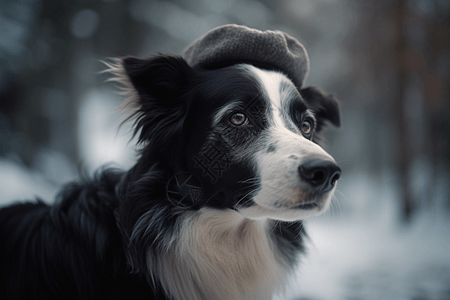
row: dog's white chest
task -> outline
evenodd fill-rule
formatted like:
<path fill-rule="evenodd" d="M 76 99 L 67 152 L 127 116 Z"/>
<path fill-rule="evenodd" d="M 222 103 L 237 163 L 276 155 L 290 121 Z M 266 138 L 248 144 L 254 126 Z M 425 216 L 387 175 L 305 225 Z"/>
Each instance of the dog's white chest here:
<path fill-rule="evenodd" d="M 159 277 L 165 290 L 171 294 L 177 299 L 221 299 L 232 299 L 236 300 L 245 299 L 271 299 L 273 294 L 281 290 L 287 274 L 287 267 L 282 265 L 281 260 L 277 258 L 267 234 L 267 221 L 253 221 L 245 219 L 235 211 L 230 211 L 203 209 L 184 219 L 179 230 L 180 235 L 172 245 L 174 249 L 169 249 L 162 259 L 153 268 L 153 275 Z"/>

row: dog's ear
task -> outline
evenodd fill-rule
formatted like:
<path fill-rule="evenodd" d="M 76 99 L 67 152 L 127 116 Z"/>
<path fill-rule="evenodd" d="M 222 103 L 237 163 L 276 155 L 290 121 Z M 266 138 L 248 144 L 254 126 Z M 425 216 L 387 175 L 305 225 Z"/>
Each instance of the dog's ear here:
<path fill-rule="evenodd" d="M 182 96 L 188 84 L 189 79 L 193 77 L 194 71 L 181 56 L 171 55 L 158 55 L 148 59 L 141 59 L 133 57 L 124 57 L 121 62 L 123 72 L 122 77 L 125 77 L 128 91 L 131 92 L 131 96 L 125 106 L 133 108 L 133 114 L 127 119 L 135 119 L 134 123 L 135 135 L 138 135 L 140 143 L 147 142 L 161 146 L 174 139 L 174 135 L 178 134 L 183 126 L 188 103 Z"/>
<path fill-rule="evenodd" d="M 186 84 L 189 74 L 192 70 L 183 58 L 175 55 L 159 55 L 148 59 L 141 59 L 134 57 L 127 57 L 122 60 L 122 64 L 125 70 L 126 74 L 134 88 L 139 95 L 141 104 L 145 104 L 146 98 L 150 97 L 168 102 L 168 106 L 175 103 L 181 90 Z"/>
<path fill-rule="evenodd" d="M 300 90 L 301 97 L 306 101 L 308 108 L 314 111 L 317 121 L 317 130 L 320 131 L 325 124 L 327 122 L 337 127 L 340 127 L 341 123 L 339 103 L 337 99 L 333 96 L 325 93 L 316 87 L 307 87 Z"/>

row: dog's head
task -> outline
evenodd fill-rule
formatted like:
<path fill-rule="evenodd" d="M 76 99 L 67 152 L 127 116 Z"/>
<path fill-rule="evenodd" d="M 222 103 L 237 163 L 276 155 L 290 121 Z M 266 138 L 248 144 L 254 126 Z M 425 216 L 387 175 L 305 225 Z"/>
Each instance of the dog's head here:
<path fill-rule="evenodd" d="M 159 163 L 170 178 L 179 174 L 189 174 L 198 180 L 201 187 L 201 196 L 193 202 L 188 209 L 196 209 L 205 206 L 234 209 L 250 219 L 266 218 L 289 221 L 300 220 L 322 213 L 330 203 L 340 171 L 333 158 L 317 144 L 317 135 L 327 123 L 340 126 L 340 117 L 338 103 L 334 98 L 313 87 L 298 90 L 288 77 L 279 72 L 264 70 L 248 64 L 238 64 L 213 70 L 193 69 L 180 56 L 158 55 L 146 60 L 130 57 L 120 60 L 115 72 L 122 75 L 121 82 L 128 82 L 133 94 L 129 103 L 135 110 L 135 131 L 144 147 L 141 160 Z"/>

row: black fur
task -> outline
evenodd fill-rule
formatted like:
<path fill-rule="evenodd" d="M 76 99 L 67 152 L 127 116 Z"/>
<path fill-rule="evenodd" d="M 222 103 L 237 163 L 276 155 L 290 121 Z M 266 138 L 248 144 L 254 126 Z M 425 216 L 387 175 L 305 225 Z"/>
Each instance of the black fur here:
<path fill-rule="evenodd" d="M 339 103 L 336 98 L 332 95 L 327 95 L 317 87 L 308 87 L 300 90 L 300 93 L 306 102 L 309 108 L 313 110 L 317 119 L 317 130 L 321 130 L 327 121 L 335 126 L 340 128 L 341 122 L 340 111 L 339 107 Z"/>
<path fill-rule="evenodd" d="M 135 114 L 135 133 L 143 147 L 137 164 L 127 172 L 109 169 L 101 171 L 92 179 L 86 179 L 66 185 L 52 206 L 39 201 L 11 205 L 0 210 L 0 299 L 170 299 L 162 291 L 157 280 L 153 283 L 148 276 L 146 255 L 149 248 L 158 253 L 163 248 L 167 235 L 176 235 L 176 221 L 187 209 L 174 206 L 167 198 L 166 187 L 169 180 L 179 172 L 189 172 L 202 180 L 204 196 L 188 210 L 194 210 L 207 206 L 219 209 L 235 209 L 239 198 L 242 206 L 252 206 L 252 199 L 242 197 L 255 187 L 255 183 L 244 183 L 248 178 L 255 178 L 254 170 L 237 158 L 235 148 L 249 147 L 267 123 L 259 114 L 253 114 L 259 125 L 252 128 L 228 128 L 226 119 L 212 129 L 211 118 L 216 109 L 235 99 L 249 104 L 259 93 L 253 81 L 236 68 L 231 67 L 215 70 L 192 70 L 181 57 L 160 55 L 147 60 L 128 57 L 123 60 L 123 65 L 132 84 L 139 96 Z M 281 256 L 291 262 L 295 261 L 296 253 L 303 250 L 303 227 L 301 222 L 274 222 L 272 236 Z M 335 125 L 340 123 L 337 102 L 314 89 L 304 89 L 300 92 L 310 108 L 317 111 L 319 131 L 325 120 Z M 212 179 L 196 161 L 210 146 L 219 146 L 227 155 L 222 172 Z M 267 150 L 276 151 L 275 145 Z M 257 105 L 264 107 L 264 101 Z"/>
<path fill-rule="evenodd" d="M 117 227 L 114 213 L 120 203 L 114 191 L 123 173 L 107 170 L 92 180 L 68 184 L 51 207 L 38 200 L 36 203 L 15 204 L 0 210 L 0 299 L 164 299 L 154 293 L 142 276 L 130 273 L 126 260 L 122 237 Z"/>

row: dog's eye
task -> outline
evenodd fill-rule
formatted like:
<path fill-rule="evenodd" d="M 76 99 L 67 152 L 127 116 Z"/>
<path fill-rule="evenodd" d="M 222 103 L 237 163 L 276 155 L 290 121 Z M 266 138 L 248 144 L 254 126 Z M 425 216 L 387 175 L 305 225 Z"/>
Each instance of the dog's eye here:
<path fill-rule="evenodd" d="M 242 113 L 235 113 L 231 115 L 229 120 L 230 120 L 231 123 L 237 126 L 239 126 L 246 125 L 248 122 L 248 118 Z"/>
<path fill-rule="evenodd" d="M 311 121 L 307 120 L 306 120 L 302 122 L 301 127 L 302 132 L 307 135 L 311 133 L 313 127 L 311 126 L 313 126 Z"/>

